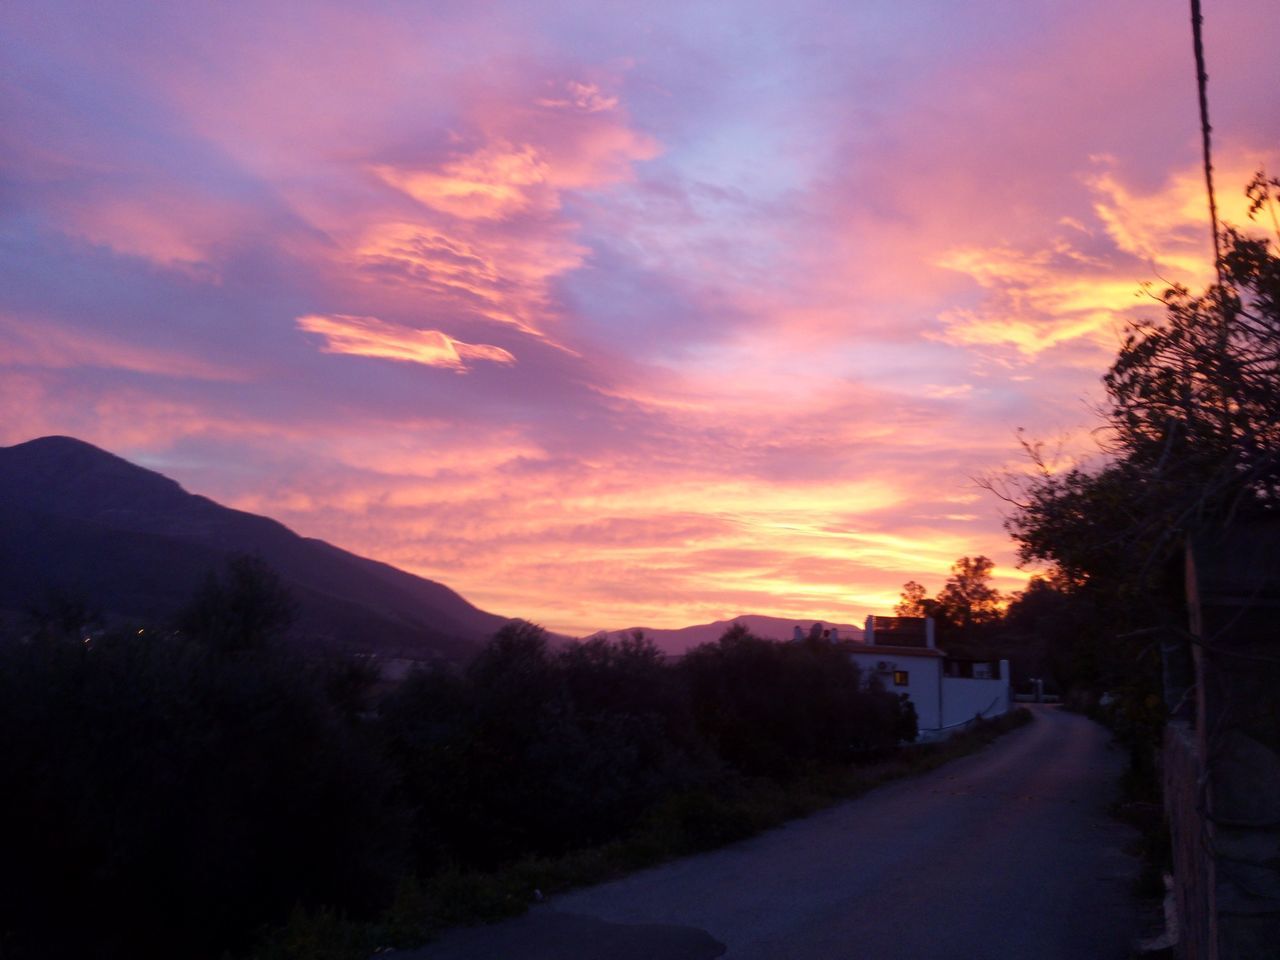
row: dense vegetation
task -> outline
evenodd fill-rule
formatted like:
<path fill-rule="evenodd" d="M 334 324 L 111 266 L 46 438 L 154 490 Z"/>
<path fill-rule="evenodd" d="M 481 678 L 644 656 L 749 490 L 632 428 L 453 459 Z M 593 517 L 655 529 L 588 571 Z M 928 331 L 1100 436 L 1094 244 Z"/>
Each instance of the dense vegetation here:
<path fill-rule="evenodd" d="M 898 614 L 935 617 L 939 645 L 956 656 L 1012 659 L 1015 685 L 1036 675 L 1053 691 L 1086 703 L 1109 691 L 1116 703 L 1114 720 L 1135 745 L 1158 734 L 1162 720 L 1160 640 L 1186 638 L 1187 616 L 1183 593 L 1183 557 L 1187 543 L 1237 525 L 1276 515 L 1280 499 L 1280 261 L 1268 240 L 1229 228 L 1223 232 L 1218 282 L 1198 297 L 1180 286 L 1159 295 L 1164 314 L 1132 324 L 1112 365 L 1102 378 L 1107 398 L 1102 410 L 1101 447 L 1094 461 L 1062 470 L 1039 442 L 1025 441 L 1030 470 L 982 481 L 1008 504 L 1007 526 L 1022 562 L 1044 568 L 1021 592 L 1003 598 L 989 581 L 993 563 L 985 557 L 961 558 L 935 597 L 914 580 L 904 586 Z M 1259 174 L 1247 188 L 1254 214 L 1275 203 L 1280 181 Z"/>
<path fill-rule="evenodd" d="M 1164 720 L 1160 648 L 1179 650 L 1191 642 L 1184 593 L 1183 557 L 1187 543 L 1210 542 L 1229 528 L 1275 517 L 1280 506 L 1280 261 L 1268 240 L 1229 228 L 1223 231 L 1217 279 L 1201 296 L 1176 286 L 1160 295 L 1164 315 L 1133 324 L 1103 381 L 1106 390 L 1099 459 L 1067 470 L 1052 469 L 1038 443 L 1025 445 L 1033 468 L 1029 475 L 988 482 L 1011 506 L 1007 525 L 1023 561 L 1049 566 L 1011 606 L 1005 619 L 1007 636 L 1028 641 L 1024 654 L 1035 656 L 1061 688 L 1088 700 L 1104 690 L 1112 692 L 1111 720 L 1132 748 L 1135 764 L 1148 767 Z M 1258 174 L 1247 189 L 1254 215 L 1275 204 L 1280 181 Z"/>
<path fill-rule="evenodd" d="M 540 627 L 512 622 L 463 670 L 441 666 L 420 672 L 379 698 L 360 664 L 306 663 L 275 645 L 291 614 L 287 595 L 263 564 L 243 557 L 199 591 L 174 627 L 84 632 L 82 610 L 46 612 L 0 647 L 0 958 L 242 955 L 292 915 L 373 917 L 432 881 L 607 843 L 663 816 L 683 833 L 675 850 L 713 846 L 751 828 L 725 813 L 750 784 L 786 785 L 837 772 L 915 736 L 914 714 L 901 698 L 861 683 L 857 669 L 839 650 L 822 643 L 779 644 L 736 630 L 672 663 L 640 636 L 615 643 L 598 640 L 554 648 Z"/>

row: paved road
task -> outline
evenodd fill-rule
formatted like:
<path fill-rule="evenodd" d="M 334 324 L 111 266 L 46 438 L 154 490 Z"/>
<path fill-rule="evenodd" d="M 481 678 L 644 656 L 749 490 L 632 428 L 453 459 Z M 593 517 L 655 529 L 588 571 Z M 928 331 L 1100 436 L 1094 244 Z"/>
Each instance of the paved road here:
<path fill-rule="evenodd" d="M 977 960 L 1020 956 L 1037 960 L 1118 960 L 1127 956 L 1139 926 L 1138 909 L 1129 892 L 1135 865 L 1121 850 L 1132 834 L 1105 815 L 1123 762 L 1102 728 L 1079 716 L 1040 706 L 1034 723 L 1003 738 L 986 751 L 872 793 L 720 851 L 675 861 L 622 879 L 561 896 L 517 919 L 489 927 L 455 931 L 412 957 L 427 960 L 836 960 Z"/>

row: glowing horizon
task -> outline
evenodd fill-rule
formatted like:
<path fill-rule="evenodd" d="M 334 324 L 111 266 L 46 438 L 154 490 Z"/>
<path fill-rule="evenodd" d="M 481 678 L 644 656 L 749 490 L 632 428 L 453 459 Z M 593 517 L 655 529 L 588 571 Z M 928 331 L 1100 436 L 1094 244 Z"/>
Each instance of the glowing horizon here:
<path fill-rule="evenodd" d="M 677 627 L 748 613 L 852 623 L 891 607 L 907 579 L 937 591 L 958 556 L 990 555 L 1003 590 L 1023 584 L 996 502 L 972 479 L 1018 464 L 1017 430 L 1087 452 L 1103 374 L 1126 320 L 1158 311 L 1142 284 L 1206 284 L 1210 261 L 1187 17 L 1153 0 L 1049 9 L 1005 4 L 660 4 L 645 12 L 602 4 L 495 4 L 430 9 L 388 1 L 355 10 L 339 4 L 117 6 L 70 2 L 4 7 L 0 235 L 0 444 L 69 433 L 172 476 L 191 490 L 447 584 L 481 607 L 574 634 L 634 626 Z M 1225 221 L 1247 223 L 1243 186 L 1257 168 L 1280 169 L 1280 119 L 1271 103 L 1279 79 L 1266 0 L 1232 0 L 1205 12 L 1219 199 Z"/>

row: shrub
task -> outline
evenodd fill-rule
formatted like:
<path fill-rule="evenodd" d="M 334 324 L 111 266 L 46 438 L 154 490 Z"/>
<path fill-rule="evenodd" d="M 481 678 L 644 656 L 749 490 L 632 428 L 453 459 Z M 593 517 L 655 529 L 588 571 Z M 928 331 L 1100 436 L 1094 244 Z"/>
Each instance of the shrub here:
<path fill-rule="evenodd" d="M 814 762 L 845 762 L 862 751 L 893 746 L 911 730 L 910 714 L 898 698 L 877 688 L 862 688 L 859 670 L 841 647 L 816 641 L 790 645 L 761 639 L 736 625 L 716 642 L 695 648 L 682 662 L 681 668 L 688 678 L 694 719 L 699 729 L 729 765 L 744 773 L 788 780 Z"/>
<path fill-rule="evenodd" d="M 390 772 L 297 665 L 269 655 L 228 659 L 190 641 L 133 633 L 84 644 L 61 641 L 5 644 L 0 650 L 0 843 L 6 854 L 0 872 L 0 919 L 9 956 L 56 956 L 78 952 L 100 957 L 149 955 L 177 943 L 188 956 L 209 956 L 246 942 L 260 926 L 282 921 L 295 905 L 339 904 L 358 912 L 381 907 L 399 870 L 397 825 L 401 818 L 390 804 Z"/>

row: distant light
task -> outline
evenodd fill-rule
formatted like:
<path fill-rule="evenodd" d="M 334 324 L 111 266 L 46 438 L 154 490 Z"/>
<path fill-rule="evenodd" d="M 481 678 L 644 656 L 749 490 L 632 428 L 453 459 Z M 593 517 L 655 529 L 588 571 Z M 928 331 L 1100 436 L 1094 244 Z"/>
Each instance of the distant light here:
<path fill-rule="evenodd" d="M 140 628 L 137 632 L 137 635 L 143 635 L 144 631 L 145 630 Z"/>

